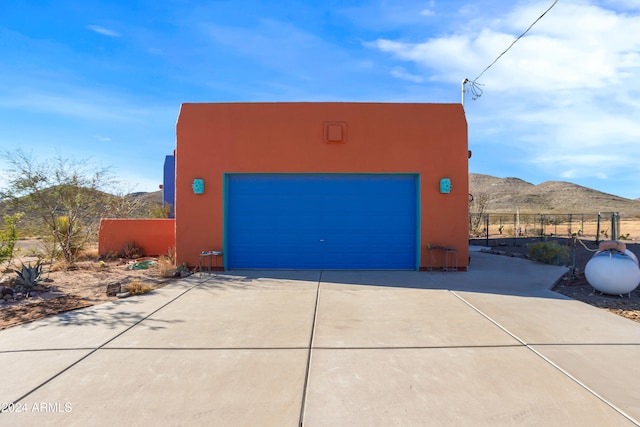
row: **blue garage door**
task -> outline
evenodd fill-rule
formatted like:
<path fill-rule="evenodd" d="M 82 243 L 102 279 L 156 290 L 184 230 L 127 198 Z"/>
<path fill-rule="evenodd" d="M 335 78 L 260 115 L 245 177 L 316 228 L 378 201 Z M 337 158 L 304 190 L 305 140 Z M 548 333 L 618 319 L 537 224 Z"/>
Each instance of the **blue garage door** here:
<path fill-rule="evenodd" d="M 227 268 L 302 269 L 417 269 L 417 175 L 274 174 L 228 174 L 227 179 L 226 231 Z"/>

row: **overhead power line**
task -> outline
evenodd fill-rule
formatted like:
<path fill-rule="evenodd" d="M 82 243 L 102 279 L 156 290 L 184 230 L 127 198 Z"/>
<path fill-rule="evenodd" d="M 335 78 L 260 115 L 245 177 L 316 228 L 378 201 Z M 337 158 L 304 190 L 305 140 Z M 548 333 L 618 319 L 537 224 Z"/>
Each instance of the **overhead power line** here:
<path fill-rule="evenodd" d="M 474 97 L 474 100 L 478 98 L 482 95 L 483 91 L 479 86 L 483 86 L 476 81 L 489 69 L 504 55 L 523 37 L 528 33 L 535 24 L 539 21 L 557 4 L 559 0 L 554 0 L 552 4 L 520 35 L 491 63 L 475 78 L 473 80 L 465 79 L 462 84 L 463 88 L 463 102 L 464 100 L 464 94 L 465 90 L 464 86 L 469 83 L 470 87 L 469 90 Z"/>

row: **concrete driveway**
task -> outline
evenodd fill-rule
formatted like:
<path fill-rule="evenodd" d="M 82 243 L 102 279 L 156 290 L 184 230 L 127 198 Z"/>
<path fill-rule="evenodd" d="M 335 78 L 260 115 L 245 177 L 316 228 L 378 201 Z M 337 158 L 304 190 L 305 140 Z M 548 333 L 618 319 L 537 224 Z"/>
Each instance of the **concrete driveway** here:
<path fill-rule="evenodd" d="M 0 401 L 7 411 L 0 415 L 0 425 L 145 425 L 303 426 L 480 425 L 609 426 L 640 425 L 640 324 L 548 291 L 566 269 L 505 257 L 473 252 L 470 272 L 463 273 L 306 271 L 302 272 L 244 271 L 191 276 L 152 293 L 60 315 L 0 332 Z"/>

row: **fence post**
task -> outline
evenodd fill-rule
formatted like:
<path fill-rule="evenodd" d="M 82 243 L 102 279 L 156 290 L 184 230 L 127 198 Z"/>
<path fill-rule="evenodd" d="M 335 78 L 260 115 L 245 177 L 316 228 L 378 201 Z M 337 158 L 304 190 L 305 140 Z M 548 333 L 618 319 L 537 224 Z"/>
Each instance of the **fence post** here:
<path fill-rule="evenodd" d="M 599 238 L 601 230 L 601 213 L 598 213 L 597 218 L 597 224 L 596 237 L 595 241 L 598 245 L 600 241 Z"/>
<path fill-rule="evenodd" d="M 611 218 L 611 236 L 612 240 L 617 240 L 619 232 L 618 227 L 618 220 L 617 222 L 618 213 L 612 213 Z"/>
<path fill-rule="evenodd" d="M 572 214 L 569 214 L 568 217 L 569 222 L 568 229 L 568 236 L 570 237 L 572 234 Z"/>
<path fill-rule="evenodd" d="M 486 233 L 486 247 L 489 247 L 489 225 L 490 221 L 489 214 L 487 214 L 485 219 Z"/>
<path fill-rule="evenodd" d="M 616 216 L 617 228 L 616 228 L 618 233 L 617 238 L 618 239 L 620 238 L 621 230 L 621 224 L 620 213 L 618 212 L 616 212 Z"/>

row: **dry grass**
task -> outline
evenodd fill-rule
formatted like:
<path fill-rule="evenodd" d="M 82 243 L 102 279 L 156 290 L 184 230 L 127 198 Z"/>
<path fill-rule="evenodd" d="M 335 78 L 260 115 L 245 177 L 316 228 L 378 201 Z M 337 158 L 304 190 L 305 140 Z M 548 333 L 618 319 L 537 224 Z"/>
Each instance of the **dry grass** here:
<path fill-rule="evenodd" d="M 145 294 L 157 288 L 150 284 L 142 282 L 139 280 L 134 280 L 128 284 L 124 286 L 124 290 L 132 295 L 138 295 Z"/>
<path fill-rule="evenodd" d="M 176 270 L 175 263 L 170 256 L 163 255 L 158 258 L 158 266 L 160 273 L 160 277 L 165 278 L 169 278 L 174 277 Z"/>
<path fill-rule="evenodd" d="M 64 260 L 60 260 L 62 261 L 57 261 L 51 264 L 50 270 L 51 272 L 66 271 L 76 269 L 77 266 Z"/>
<path fill-rule="evenodd" d="M 95 260 L 100 258 L 100 255 L 97 247 L 93 247 L 89 248 L 83 249 L 78 253 L 77 257 L 77 261 L 86 261 Z"/>
<path fill-rule="evenodd" d="M 492 214 L 489 229 L 489 238 L 513 237 L 515 227 L 513 215 Z M 587 240 L 595 240 L 597 232 L 597 221 L 590 218 L 583 222 L 580 217 L 574 217 L 571 224 L 571 233 L 579 233 L 580 238 Z M 621 218 L 619 234 L 622 240 L 636 241 L 640 241 L 640 219 L 636 218 L 629 217 L 625 218 Z M 551 235 L 561 237 L 565 237 L 569 236 L 569 223 L 566 221 L 556 225 L 546 224 L 544 230 L 545 235 Z M 532 220 L 528 220 L 526 216 L 522 214 L 520 225 L 522 230 L 529 232 L 530 237 L 534 237 L 539 236 L 540 223 L 534 224 Z M 603 217 L 600 226 L 600 240 L 606 240 L 611 238 L 611 222 L 609 217 Z M 502 233 L 500 233 L 500 224 L 498 220 L 502 215 L 503 221 L 503 226 Z"/>

